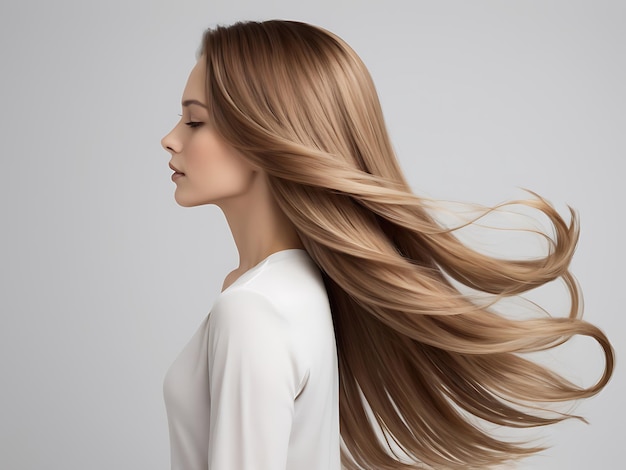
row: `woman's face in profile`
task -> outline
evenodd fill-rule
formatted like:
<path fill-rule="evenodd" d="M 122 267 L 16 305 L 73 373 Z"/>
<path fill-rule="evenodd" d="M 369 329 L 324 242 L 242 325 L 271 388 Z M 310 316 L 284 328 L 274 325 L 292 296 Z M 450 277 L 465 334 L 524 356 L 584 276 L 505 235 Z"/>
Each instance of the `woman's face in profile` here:
<path fill-rule="evenodd" d="M 175 172 L 172 177 L 176 185 L 175 199 L 178 204 L 187 207 L 213 203 L 218 204 L 222 200 L 234 197 L 247 192 L 256 169 L 244 159 L 238 151 L 222 140 L 208 124 L 208 111 L 205 93 L 205 84 L 206 66 L 204 57 L 201 57 L 192 70 L 183 93 L 181 119 L 171 131 L 162 139 L 161 144 L 171 155 L 170 166 Z"/>

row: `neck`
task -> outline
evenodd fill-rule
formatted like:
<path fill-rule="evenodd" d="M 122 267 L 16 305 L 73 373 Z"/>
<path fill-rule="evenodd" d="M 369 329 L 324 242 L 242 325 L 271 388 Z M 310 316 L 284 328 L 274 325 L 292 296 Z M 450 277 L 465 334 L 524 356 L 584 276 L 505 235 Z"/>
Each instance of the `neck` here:
<path fill-rule="evenodd" d="M 269 192 L 268 187 L 262 179 L 262 175 L 258 174 L 250 191 L 246 193 L 245 197 L 236 198 L 219 204 L 226 218 L 239 254 L 239 266 L 236 271 L 244 272 L 257 264 L 274 252 L 292 248 L 304 248 L 295 228 L 291 222 L 278 206 L 273 197 Z"/>

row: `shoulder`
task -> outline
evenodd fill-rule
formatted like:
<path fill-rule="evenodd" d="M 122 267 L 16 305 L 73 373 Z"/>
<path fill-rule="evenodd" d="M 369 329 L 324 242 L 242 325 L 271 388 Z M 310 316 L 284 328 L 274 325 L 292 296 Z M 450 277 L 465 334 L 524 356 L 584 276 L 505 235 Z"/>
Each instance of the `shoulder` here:
<path fill-rule="evenodd" d="M 329 301 L 320 270 L 314 262 L 303 252 L 287 252 L 273 257 L 270 261 L 247 273 L 239 280 L 217 296 L 209 316 L 210 334 L 224 337 L 237 337 L 244 341 L 252 337 L 268 340 L 281 339 L 306 355 L 306 351 L 315 349 L 315 345 L 311 343 L 313 337 L 329 336 L 332 332 L 332 322 Z"/>
<path fill-rule="evenodd" d="M 283 355 L 292 356 L 296 347 L 291 326 L 285 317 L 267 297 L 260 292 L 243 287 L 238 287 L 219 296 L 208 318 L 208 337 L 209 353 L 214 354 L 218 351 L 226 351 L 230 358 L 247 356 L 256 361 L 262 354 L 267 353 L 270 349 L 278 351 Z"/>
<path fill-rule="evenodd" d="M 315 309 L 326 308 L 327 295 L 320 269 L 305 251 L 277 252 L 267 261 L 250 271 L 240 276 L 234 271 L 227 276 L 223 284 L 229 286 L 219 294 L 216 301 L 216 307 L 223 308 L 228 305 L 235 307 L 238 302 L 257 302 L 260 308 L 264 306 L 270 306 L 282 313 L 301 311 L 307 305 Z M 231 282 L 234 277 L 236 281 Z"/>
<path fill-rule="evenodd" d="M 208 351 L 210 360 L 224 360 L 234 367 L 248 367 L 259 372 L 264 371 L 268 364 L 290 377 L 290 384 L 303 384 L 308 370 L 318 362 L 334 345 L 334 331 L 330 307 L 321 272 L 315 263 L 303 254 L 292 253 L 279 261 L 276 256 L 270 263 L 264 264 L 218 295 L 208 317 Z"/>
<path fill-rule="evenodd" d="M 240 328 L 248 327 L 252 324 L 262 319 L 264 321 L 271 319 L 277 320 L 279 316 L 278 310 L 270 298 L 257 290 L 242 286 L 224 292 L 219 295 L 214 304 L 209 318 L 212 323 L 218 322 L 226 327 L 230 324 Z"/>
<path fill-rule="evenodd" d="M 320 313 L 329 312 L 329 303 L 320 270 L 312 260 L 303 253 L 293 252 L 276 255 L 272 260 L 245 274 L 216 297 L 208 320 L 211 325 L 218 325 L 222 329 L 232 329 L 247 330 L 253 328 L 273 328 L 273 331 L 285 333 L 287 329 L 292 329 L 291 334 L 311 326 L 313 322 L 321 322 Z"/>
<path fill-rule="evenodd" d="M 257 291 L 240 286 L 220 295 L 209 316 L 208 339 L 207 343 L 208 367 L 214 392 L 230 384 L 235 388 L 225 395 L 238 394 L 247 383 L 247 390 L 267 396 L 287 396 L 290 400 L 296 396 L 306 375 L 308 364 L 304 359 L 292 327 L 285 317 L 265 295 Z"/>

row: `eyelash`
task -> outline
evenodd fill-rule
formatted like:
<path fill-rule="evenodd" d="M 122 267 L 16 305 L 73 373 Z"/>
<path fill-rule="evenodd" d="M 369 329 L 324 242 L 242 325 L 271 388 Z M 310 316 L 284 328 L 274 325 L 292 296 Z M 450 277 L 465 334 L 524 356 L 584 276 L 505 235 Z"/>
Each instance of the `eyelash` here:
<path fill-rule="evenodd" d="M 184 123 L 191 128 L 196 128 L 202 125 L 202 123 L 200 122 L 195 122 L 192 121 Z M 183 116 L 179 114 L 180 118 L 181 117 Z"/>

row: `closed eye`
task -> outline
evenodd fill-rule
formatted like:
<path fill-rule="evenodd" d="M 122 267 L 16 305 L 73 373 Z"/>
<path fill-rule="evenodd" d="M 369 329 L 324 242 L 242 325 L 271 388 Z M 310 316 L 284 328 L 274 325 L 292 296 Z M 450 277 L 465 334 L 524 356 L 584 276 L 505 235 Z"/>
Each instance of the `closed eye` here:
<path fill-rule="evenodd" d="M 198 122 L 190 121 L 185 123 L 188 126 L 192 128 L 196 128 L 202 125 L 204 123 Z M 181 116 L 183 115 L 179 114 L 180 117 L 183 117 Z"/>

